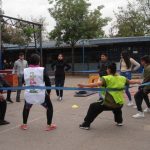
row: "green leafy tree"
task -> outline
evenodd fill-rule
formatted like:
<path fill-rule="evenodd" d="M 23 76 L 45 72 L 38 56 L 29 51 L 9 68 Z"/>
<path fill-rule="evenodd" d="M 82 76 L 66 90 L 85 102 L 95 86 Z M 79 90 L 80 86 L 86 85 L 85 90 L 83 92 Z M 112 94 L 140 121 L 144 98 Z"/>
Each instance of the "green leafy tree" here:
<path fill-rule="evenodd" d="M 10 25 L 4 24 L 2 27 L 2 42 L 5 43 L 9 43 L 13 44 L 24 45 L 25 43 L 25 41 L 22 35 L 22 31 L 18 29 L 13 27 Z"/>
<path fill-rule="evenodd" d="M 47 21 L 46 23 L 46 18 L 41 16 L 37 18 L 30 17 L 32 18 L 30 19 L 32 22 L 42 24 L 42 39 L 44 40 L 48 40 L 49 36 L 49 34 L 46 29 L 46 28 L 48 25 Z M 39 30 L 35 30 L 36 32 L 35 33 L 35 37 L 39 43 L 39 41 L 38 40 L 40 35 L 37 33 L 40 33 Z"/>
<path fill-rule="evenodd" d="M 10 24 L 3 23 L 2 28 L 2 39 L 3 43 L 8 43 L 22 45 L 27 45 L 27 47 L 29 43 L 32 42 L 35 37 L 38 39 L 40 31 L 40 29 L 29 24 L 29 26 L 27 23 L 23 22 L 19 23 L 18 21 L 18 26 L 16 21 L 16 26 L 14 26 Z M 45 22 L 44 21 L 44 19 L 40 18 L 41 19 L 34 21 L 37 23 Z M 44 30 L 45 30 L 45 28 L 41 29 Z M 19 17 L 19 19 L 23 19 L 21 18 Z"/>
<path fill-rule="evenodd" d="M 145 16 L 146 23 L 148 27 L 148 34 L 150 34 L 150 0 L 137 0 L 137 2 L 138 2 L 141 13 L 143 13 Z"/>
<path fill-rule="evenodd" d="M 112 27 L 110 30 L 111 32 L 110 36 L 117 36 L 121 37 L 134 36 L 143 36 L 148 34 L 149 32 L 149 27 L 145 14 L 140 11 L 142 11 L 141 7 L 138 6 L 140 5 L 135 5 L 138 3 L 132 3 L 128 2 L 127 8 L 125 8 L 119 7 L 118 10 L 120 10 L 116 13 L 115 11 L 116 21 L 116 23 Z M 115 33 L 113 32 L 114 30 L 115 32 Z"/>
<path fill-rule="evenodd" d="M 13 27 L 10 25 L 4 25 L 2 28 L 2 39 L 3 43 L 8 43 L 22 45 L 28 45 L 28 43 L 32 41 L 33 37 L 33 33 L 36 33 L 40 31 L 37 29 L 33 29 L 32 27 L 28 26 L 20 28 Z"/>
<path fill-rule="evenodd" d="M 89 0 L 48 0 L 52 7 L 50 8 L 49 9 L 50 15 L 55 19 L 56 23 L 56 24 L 55 28 L 51 31 L 49 35 L 50 39 L 53 39 L 57 41 L 57 43 L 58 47 L 62 42 L 66 43 L 70 45 L 72 49 L 72 69 L 74 72 L 74 49 L 77 42 L 81 39 L 86 39 L 102 37 L 104 36 L 104 32 L 101 28 L 108 24 L 107 23 L 109 20 L 109 18 L 102 18 L 101 10 L 104 6 L 100 6 L 96 9 L 92 11 L 89 11 L 89 9 L 90 3 L 86 2 Z"/>

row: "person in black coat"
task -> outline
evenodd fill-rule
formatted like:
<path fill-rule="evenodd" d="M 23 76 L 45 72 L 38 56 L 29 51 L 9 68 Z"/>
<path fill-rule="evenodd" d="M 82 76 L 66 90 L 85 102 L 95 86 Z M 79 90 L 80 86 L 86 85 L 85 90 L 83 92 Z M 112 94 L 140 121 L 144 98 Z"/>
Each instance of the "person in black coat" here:
<path fill-rule="evenodd" d="M 53 63 L 52 63 L 51 67 L 54 72 L 55 69 L 55 86 L 58 87 L 62 87 L 64 86 L 65 78 L 65 71 L 67 71 L 72 67 L 64 61 L 64 56 L 61 54 L 59 54 L 57 58 L 57 61 Z M 56 95 L 58 96 L 58 100 L 60 100 L 61 102 L 63 95 L 63 90 L 56 90 Z"/>

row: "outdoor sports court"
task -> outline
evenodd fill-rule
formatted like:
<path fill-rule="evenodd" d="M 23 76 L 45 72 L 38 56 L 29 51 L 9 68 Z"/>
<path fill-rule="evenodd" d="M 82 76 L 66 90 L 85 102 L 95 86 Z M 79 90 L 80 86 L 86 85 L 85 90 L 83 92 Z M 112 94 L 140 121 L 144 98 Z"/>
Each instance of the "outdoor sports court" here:
<path fill-rule="evenodd" d="M 45 110 L 43 107 L 36 105 L 33 106 L 30 113 L 28 125 L 29 125 L 29 129 L 25 131 L 19 129 L 19 127 L 22 123 L 22 111 L 24 102 L 23 101 L 23 91 L 22 95 L 21 103 L 8 104 L 6 116 L 6 120 L 10 121 L 11 125 L 0 126 L 0 150 L 59 150 L 123 150 L 145 150 L 149 149 L 150 145 L 149 141 L 150 129 L 150 114 L 145 114 L 145 118 L 141 119 L 135 119 L 131 117 L 133 114 L 137 113 L 137 110 L 131 107 L 125 105 L 123 109 L 124 127 L 117 127 L 113 120 L 113 116 L 112 112 L 104 112 L 97 117 L 95 121 L 91 125 L 91 130 L 83 130 L 79 128 L 79 124 L 82 123 L 90 103 L 95 102 L 98 98 L 98 93 L 87 97 L 74 97 L 75 91 L 64 91 L 64 96 L 63 101 L 58 102 L 54 89 L 51 93 L 51 98 L 53 105 L 54 109 L 54 113 L 53 122 L 57 124 L 57 129 L 50 132 L 44 131 L 46 124 L 46 119 Z M 66 78 L 65 86 L 70 87 L 76 87 L 77 83 L 83 83 L 88 81 L 88 78 L 83 77 L 70 76 Z M 16 93 L 14 91 L 12 95 L 12 100 L 15 100 Z M 133 95 L 137 88 L 133 87 L 131 90 Z M 77 105 L 79 108 L 72 108 L 73 105 Z M 143 108 L 145 108 L 145 104 L 143 101 Z"/>

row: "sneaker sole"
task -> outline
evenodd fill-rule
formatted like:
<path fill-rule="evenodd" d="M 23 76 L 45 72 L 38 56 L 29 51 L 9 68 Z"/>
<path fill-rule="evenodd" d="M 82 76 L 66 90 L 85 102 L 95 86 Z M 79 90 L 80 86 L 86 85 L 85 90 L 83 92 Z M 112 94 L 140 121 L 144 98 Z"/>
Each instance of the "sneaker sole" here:
<path fill-rule="evenodd" d="M 24 128 L 20 126 L 19 128 L 22 130 L 28 130 L 28 126 L 27 128 Z"/>
<path fill-rule="evenodd" d="M 51 131 L 56 129 L 56 127 L 50 127 L 52 128 L 47 129 L 49 128 L 45 129 L 43 130 L 45 131 Z"/>
<path fill-rule="evenodd" d="M 80 129 L 89 130 L 91 129 L 88 127 L 79 127 Z"/>
<path fill-rule="evenodd" d="M 132 116 L 132 118 L 139 119 L 145 118 L 143 117 L 145 116 L 141 117 L 136 117 Z"/>
<path fill-rule="evenodd" d="M 142 112 L 149 113 L 150 113 L 150 111 L 144 111 Z"/>
<path fill-rule="evenodd" d="M 135 105 L 133 104 L 132 105 L 128 105 L 126 106 L 131 107 Z"/>
<path fill-rule="evenodd" d="M 21 130 L 28 130 L 28 128 L 22 128 L 20 127 Z"/>
<path fill-rule="evenodd" d="M 120 127 L 124 125 L 122 124 L 116 124 L 116 126 Z"/>

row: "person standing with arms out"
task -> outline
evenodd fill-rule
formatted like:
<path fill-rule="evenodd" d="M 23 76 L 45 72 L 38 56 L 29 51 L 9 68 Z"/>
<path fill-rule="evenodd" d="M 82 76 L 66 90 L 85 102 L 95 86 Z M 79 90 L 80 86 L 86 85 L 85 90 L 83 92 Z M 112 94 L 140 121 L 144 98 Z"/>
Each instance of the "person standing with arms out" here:
<path fill-rule="evenodd" d="M 138 113 L 132 116 L 134 118 L 143 118 L 144 116 L 144 112 L 150 112 L 150 103 L 148 95 L 150 92 L 150 85 L 146 85 L 148 86 L 143 86 L 139 87 L 139 89 L 134 96 L 138 112 Z M 150 82 L 150 57 L 147 55 L 146 55 L 141 58 L 141 62 L 142 66 L 144 66 L 143 80 L 143 84 L 144 83 Z M 143 98 L 145 102 L 147 106 L 147 108 L 143 110 L 145 111 L 143 112 L 142 108 L 141 104 L 142 106 Z"/>
<path fill-rule="evenodd" d="M 100 56 L 100 60 L 98 64 L 98 67 L 97 68 L 99 69 L 99 73 L 98 71 L 100 78 L 107 75 L 107 68 L 110 63 L 110 61 L 108 59 L 108 55 L 106 53 L 102 53 Z M 103 100 L 102 94 L 99 92 L 99 99 L 100 101 Z"/>
<path fill-rule="evenodd" d="M 72 67 L 64 61 L 64 56 L 61 54 L 59 54 L 57 58 L 57 61 L 51 65 L 51 67 L 54 72 L 55 69 L 55 86 L 58 87 L 62 87 L 64 86 L 65 78 L 65 71 L 67 71 Z M 58 96 L 58 100 L 60 100 L 61 102 L 63 95 L 63 90 L 56 90 L 56 95 Z"/>
<path fill-rule="evenodd" d="M 132 58 L 130 57 L 127 51 L 122 51 L 121 55 L 120 66 L 120 75 L 124 76 L 128 79 L 131 80 L 132 76 L 131 71 L 135 71 L 140 68 L 140 64 Z M 133 106 L 133 104 L 131 96 L 129 89 L 129 86 L 127 86 L 125 91 L 127 96 L 129 100 L 129 103 L 126 105 L 130 106 Z"/>
<path fill-rule="evenodd" d="M 90 129 L 90 125 L 95 119 L 98 115 L 104 111 L 112 111 L 114 115 L 114 121 L 115 121 L 117 126 L 122 126 L 123 124 L 122 112 L 122 108 L 124 103 L 123 90 L 126 84 L 133 84 L 140 83 L 140 81 L 136 80 L 129 80 L 123 76 L 116 74 L 117 68 L 115 63 L 112 63 L 108 65 L 107 70 L 107 76 L 103 76 L 100 81 L 96 83 L 86 84 L 79 84 L 77 85 L 81 88 L 87 87 L 91 88 L 100 86 L 104 86 L 106 88 L 110 88 L 121 89 L 117 91 L 106 91 L 104 101 L 102 102 L 95 102 L 91 104 L 90 105 L 87 113 L 82 124 L 79 125 L 79 128 L 83 129 L 88 130 Z"/>
<path fill-rule="evenodd" d="M 27 130 L 28 129 L 27 122 L 30 110 L 33 104 L 40 104 L 46 109 L 47 121 L 47 125 L 45 129 L 45 131 L 49 131 L 57 128 L 55 124 L 52 124 L 53 111 L 53 107 L 50 98 L 50 94 L 51 90 L 39 89 L 26 89 L 24 94 L 25 98 L 25 102 L 23 112 L 23 124 L 19 127 L 23 130 Z M 48 75 L 45 69 L 45 68 L 39 66 L 40 60 L 40 56 L 36 54 L 32 54 L 30 59 L 30 63 L 29 68 L 25 68 L 24 71 L 24 77 L 25 85 L 28 86 L 51 86 L 51 83 Z"/>
<path fill-rule="evenodd" d="M 28 64 L 26 60 L 24 60 L 24 54 L 22 53 L 19 54 L 19 59 L 16 61 L 15 61 L 13 69 L 12 74 L 17 74 L 18 78 L 18 86 L 22 86 L 23 74 L 24 68 L 27 68 L 28 66 Z M 17 90 L 16 101 L 16 102 L 20 102 L 20 98 L 21 90 Z"/>

